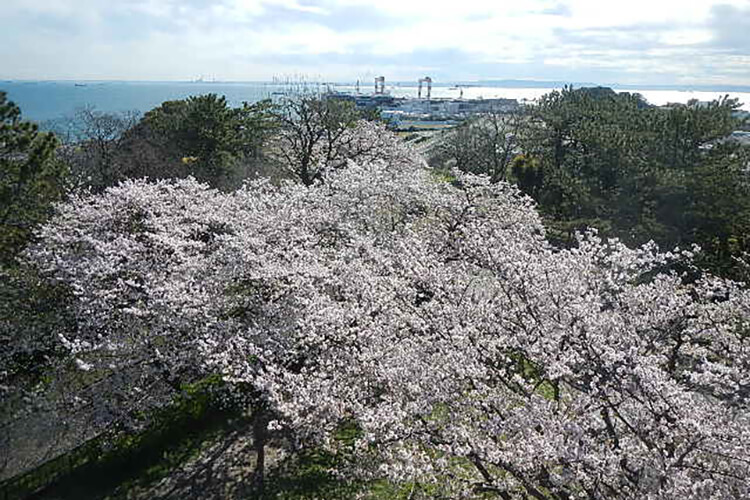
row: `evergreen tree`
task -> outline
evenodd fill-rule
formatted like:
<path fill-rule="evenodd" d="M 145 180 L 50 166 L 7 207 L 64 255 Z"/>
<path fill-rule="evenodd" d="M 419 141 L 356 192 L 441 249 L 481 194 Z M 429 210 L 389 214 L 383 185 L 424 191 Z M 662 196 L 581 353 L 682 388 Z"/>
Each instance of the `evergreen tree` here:
<path fill-rule="evenodd" d="M 60 199 L 63 195 L 66 172 L 65 166 L 53 157 L 58 143 L 53 133 L 40 133 L 36 124 L 21 120 L 21 112 L 18 106 L 7 99 L 5 92 L 0 92 L 0 261 L 6 264 L 12 261 L 29 240 L 34 226 L 45 220 L 49 214 L 51 203 Z"/>
<path fill-rule="evenodd" d="M 653 240 L 663 247 L 700 245 L 706 254 L 701 264 L 714 271 L 727 275 L 732 274 L 735 258 L 747 251 L 747 215 L 750 211 L 750 194 L 747 181 L 748 149 L 726 139 L 739 124 L 733 115 L 739 105 L 736 100 L 726 98 L 704 105 L 694 102 L 663 107 L 649 107 L 639 95 L 619 94 L 603 89 L 565 89 L 547 94 L 531 109 L 521 142 L 525 161 L 532 157 L 541 170 L 542 185 L 532 191 L 522 183 L 521 171 L 515 172 L 516 182 L 537 200 L 546 220 L 550 238 L 564 245 L 575 244 L 574 232 L 593 226 L 608 236 L 615 236 L 634 246 Z"/>
<path fill-rule="evenodd" d="M 250 105 L 246 103 L 242 108 L 231 108 L 223 96 L 208 94 L 175 101 L 168 101 L 147 113 L 136 127 L 126 134 L 125 155 L 136 160 L 143 160 L 144 167 L 139 170 L 142 174 L 152 178 L 186 177 L 190 175 L 215 187 L 226 187 L 236 184 L 237 177 L 243 177 L 242 167 L 245 162 L 258 162 L 263 144 L 274 127 L 270 112 L 270 102 L 264 101 Z"/>

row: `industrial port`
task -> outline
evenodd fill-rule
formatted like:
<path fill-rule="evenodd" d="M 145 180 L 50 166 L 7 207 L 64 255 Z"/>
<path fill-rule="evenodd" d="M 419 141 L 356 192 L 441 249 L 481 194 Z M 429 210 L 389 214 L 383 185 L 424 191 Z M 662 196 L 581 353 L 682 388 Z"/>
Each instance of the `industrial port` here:
<path fill-rule="evenodd" d="M 428 76 L 418 79 L 417 97 L 396 97 L 386 91 L 384 75 L 374 78 L 374 88 L 372 93 L 362 92 L 358 81 L 354 92 L 338 92 L 330 88 L 326 97 L 353 102 L 360 109 L 377 109 L 383 119 L 387 120 L 393 129 L 403 131 L 436 130 L 450 128 L 471 115 L 489 113 L 511 113 L 518 110 L 521 105 L 516 99 L 495 98 L 489 99 L 465 99 L 460 88 L 461 98 L 432 98 L 432 78 Z"/>

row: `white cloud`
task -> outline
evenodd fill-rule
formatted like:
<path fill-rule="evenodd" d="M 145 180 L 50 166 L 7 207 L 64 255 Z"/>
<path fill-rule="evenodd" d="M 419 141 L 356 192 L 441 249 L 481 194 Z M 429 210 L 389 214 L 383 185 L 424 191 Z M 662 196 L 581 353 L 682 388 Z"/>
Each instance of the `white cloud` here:
<path fill-rule="evenodd" d="M 728 79 L 750 78 L 750 48 L 731 42 L 740 36 L 723 37 L 721 50 L 711 45 L 718 35 L 711 21 L 717 2 L 710 0 L 631 0 L 625 3 L 600 0 L 537 0 L 510 3 L 486 0 L 178 0 L 119 0 L 111 3 L 95 0 L 3 1 L 4 31 L 0 32 L 0 78 L 58 78 L 155 78 L 178 79 L 209 72 L 221 78 L 248 79 L 269 78 L 277 72 L 320 72 L 330 78 L 355 78 L 367 70 L 408 74 L 424 68 L 447 75 L 492 75 L 549 77 L 554 70 L 561 80 L 571 75 L 600 74 L 646 79 L 691 77 L 713 81 L 725 74 Z M 750 11 L 749 0 L 721 0 L 721 4 Z M 524 74 L 512 75 L 514 66 Z"/>
<path fill-rule="evenodd" d="M 673 45 L 677 46 L 701 44 L 708 42 L 712 39 L 712 35 L 710 31 L 705 29 L 684 29 L 662 34 L 659 39 L 659 41 L 664 44 L 669 46 Z"/>

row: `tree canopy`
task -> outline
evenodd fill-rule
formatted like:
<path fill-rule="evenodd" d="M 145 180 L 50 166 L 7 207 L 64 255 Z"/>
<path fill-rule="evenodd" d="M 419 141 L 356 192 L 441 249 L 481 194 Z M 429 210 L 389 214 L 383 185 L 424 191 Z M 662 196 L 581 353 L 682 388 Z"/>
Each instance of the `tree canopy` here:
<path fill-rule="evenodd" d="M 225 188 L 236 187 L 242 179 L 251 175 L 248 171 L 256 167 L 262 152 L 262 146 L 274 128 L 274 121 L 270 113 L 271 105 L 269 101 L 262 101 L 237 108 L 230 107 L 224 97 L 212 93 L 176 101 L 168 101 L 146 113 L 138 123 L 124 134 L 119 156 L 124 169 L 131 172 L 130 178 L 147 176 L 153 179 L 194 177 L 215 186 Z"/>
<path fill-rule="evenodd" d="M 50 212 L 51 203 L 60 199 L 64 191 L 66 171 L 65 167 L 54 159 L 54 152 L 58 142 L 53 134 L 39 132 L 36 124 L 21 120 L 21 110 L 12 102 L 8 101 L 5 93 L 0 91 L 0 262 L 7 263 L 25 246 L 31 236 L 34 227 L 45 220 Z"/>
<path fill-rule="evenodd" d="M 661 253 L 652 246 L 630 249 L 616 241 L 605 242 L 592 233 L 579 236 L 577 247 L 559 251 L 546 242 L 542 221 L 531 200 L 511 185 L 457 172 L 454 184 L 440 181 L 415 161 L 375 159 L 328 172 L 324 183 L 274 185 L 261 180 L 232 193 L 221 193 L 191 180 L 151 184 L 132 180 L 95 198 L 73 198 L 41 232 L 42 240 L 28 255 L 48 278 L 67 284 L 75 293 L 79 327 L 62 335 L 82 371 L 111 370 L 120 364 L 138 369 L 116 389 L 133 396 L 147 390 L 145 375 L 181 380 L 201 372 L 215 372 L 244 392 L 251 386 L 267 409 L 270 428 L 287 428 L 298 440 L 326 443 L 343 422 L 355 422 L 360 431 L 353 473 L 435 485 L 448 498 L 491 492 L 502 498 L 671 498 L 740 497 L 748 495 L 750 421 L 747 336 L 750 294 L 733 282 L 709 277 L 688 283 L 668 265 L 677 260 L 689 266 L 690 253 Z"/>
<path fill-rule="evenodd" d="M 665 249 L 696 244 L 704 248 L 702 267 L 730 276 L 737 271 L 735 259 L 747 251 L 747 221 L 750 216 L 750 194 L 747 173 L 750 162 L 750 149 L 728 138 L 741 125 L 734 114 L 739 105 L 736 100 L 725 98 L 708 103 L 692 102 L 661 107 L 650 106 L 641 96 L 600 88 L 567 88 L 544 95 L 536 104 L 527 106 L 525 115 L 521 120 L 502 119 L 501 140 L 488 140 L 489 125 L 498 121 L 490 115 L 468 121 L 446 137 L 442 149 L 449 150 L 456 166 L 462 170 L 491 175 L 494 180 L 511 179 L 538 202 L 552 240 L 562 245 L 575 244 L 575 232 L 590 227 L 598 228 L 604 235 L 618 237 L 628 244 L 637 245 L 653 240 Z"/>
<path fill-rule="evenodd" d="M 336 448 L 342 425 L 355 430 L 346 475 L 412 484 L 426 495 L 459 498 L 494 496 L 504 499 L 689 499 L 749 497 L 750 465 L 750 290 L 741 283 L 696 270 L 701 258 L 682 244 L 699 241 L 718 269 L 744 249 L 747 151 L 725 139 L 736 103 L 728 100 L 662 109 L 648 108 L 639 96 L 567 89 L 544 97 L 512 134 L 486 116 L 458 130 L 481 132 L 488 176 L 454 170 L 448 182 L 381 124 L 357 120 L 349 103 L 294 99 L 286 108 L 264 103 L 232 110 L 216 95 L 164 103 L 123 135 L 124 142 L 152 144 L 152 176 L 70 193 L 47 220 L 50 203 L 61 194 L 53 138 L 21 120 L 18 109 L 0 96 L 3 191 L 4 227 L 24 229 L 2 241 L 20 273 L 3 273 L 3 290 L 29 289 L 27 304 L 22 293 L 3 305 L 0 332 L 9 347 L 0 356 L 3 421 L 23 422 L 27 407 L 52 407 L 38 419 L 46 426 L 71 426 L 79 437 L 112 425 L 137 426 L 196 382 L 221 379 L 221 401 L 252 411 L 257 483 L 262 484 L 264 447 L 270 431 L 280 431 L 297 445 Z M 266 145 L 291 176 L 285 180 L 254 179 L 232 190 L 228 181 L 238 161 L 254 156 L 272 131 L 279 134 Z M 662 251 L 651 239 L 684 247 Z M 54 391 L 62 387 L 74 395 L 60 398 Z"/>
<path fill-rule="evenodd" d="M 345 100 L 303 92 L 286 96 L 275 104 L 274 111 L 281 131 L 276 138 L 272 152 L 284 169 L 293 177 L 308 186 L 322 179 L 328 170 L 339 168 L 346 165 L 347 160 L 355 159 L 360 153 L 365 154 L 369 151 L 359 151 L 357 142 L 358 134 L 352 130 L 359 123 L 360 115 L 353 102 Z"/>

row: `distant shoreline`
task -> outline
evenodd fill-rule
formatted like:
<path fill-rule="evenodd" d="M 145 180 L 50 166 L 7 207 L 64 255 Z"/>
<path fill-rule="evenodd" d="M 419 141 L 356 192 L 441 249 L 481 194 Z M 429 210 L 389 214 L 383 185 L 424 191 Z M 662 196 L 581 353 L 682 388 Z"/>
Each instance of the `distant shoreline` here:
<path fill-rule="evenodd" d="M 0 80 L 0 91 L 7 91 L 9 99 L 21 107 L 23 118 L 51 127 L 55 125 L 46 123 L 72 116 L 79 107 L 92 106 L 103 112 L 136 111 L 144 113 L 160 105 L 165 101 L 184 99 L 190 96 L 213 93 L 225 96 L 231 106 L 241 106 L 243 102 L 254 102 L 271 97 L 276 90 L 287 88 L 285 82 L 198 82 L 192 81 L 172 82 L 77 80 Z M 527 80 L 491 80 L 466 82 L 432 82 L 432 97 L 454 99 L 503 98 L 532 101 L 549 92 L 569 84 L 575 87 L 597 86 L 593 83 L 559 82 L 546 82 Z M 707 101 L 720 98 L 728 94 L 741 100 L 743 110 L 750 111 L 750 87 L 733 86 L 719 89 L 715 87 L 677 87 L 657 86 L 633 88 L 629 85 L 614 85 L 613 89 L 618 92 L 638 92 L 652 104 L 663 105 L 672 102 L 686 102 L 690 99 Z M 346 93 L 371 94 L 374 90 L 373 82 L 361 82 L 358 88 L 355 83 L 339 82 L 307 82 L 312 87 L 324 91 L 328 89 Z M 395 97 L 418 97 L 419 91 L 416 81 L 386 81 L 386 91 Z"/>
<path fill-rule="evenodd" d="M 750 85 L 722 84 L 629 84 L 605 82 L 601 83 L 560 80 L 540 80 L 507 79 L 503 80 L 457 80 L 433 81 L 433 87 L 453 87 L 457 86 L 468 87 L 527 88 L 560 88 L 564 86 L 583 87 L 608 87 L 618 90 L 659 90 L 693 92 L 727 92 L 750 93 Z M 5 83 L 20 84 L 48 83 L 81 84 L 161 84 L 165 85 L 176 84 L 194 84 L 199 86 L 242 85 L 284 86 L 284 82 L 274 81 L 232 81 L 156 80 L 104 80 L 70 79 L 36 80 L 0 78 L 0 86 Z M 356 81 L 307 81 L 306 83 L 313 85 L 356 86 Z M 387 81 L 387 85 L 404 86 L 413 86 L 417 84 L 416 80 L 397 80 Z M 361 88 L 369 88 L 371 81 L 360 81 Z"/>

